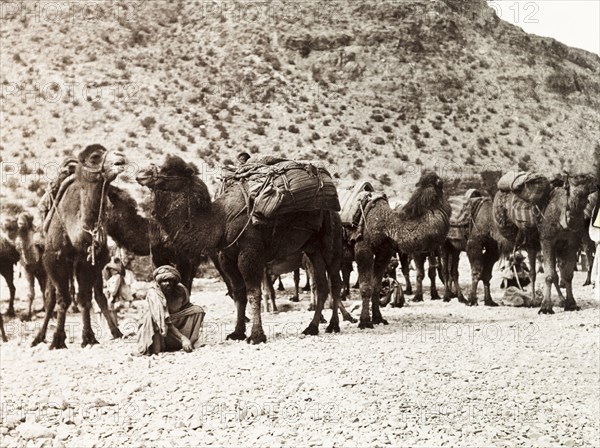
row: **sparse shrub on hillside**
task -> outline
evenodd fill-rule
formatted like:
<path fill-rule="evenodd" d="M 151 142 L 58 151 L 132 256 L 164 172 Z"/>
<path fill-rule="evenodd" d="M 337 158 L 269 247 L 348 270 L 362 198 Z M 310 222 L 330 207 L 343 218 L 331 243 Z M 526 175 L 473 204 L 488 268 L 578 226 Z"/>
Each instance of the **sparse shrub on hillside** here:
<path fill-rule="evenodd" d="M 525 162 L 522 160 L 518 162 L 518 169 L 521 171 L 529 171 L 529 165 Z"/>
<path fill-rule="evenodd" d="M 380 175 L 378 179 L 380 183 L 384 186 L 388 187 L 392 185 L 392 181 L 390 177 L 387 173 L 383 173 L 385 174 Z"/>
<path fill-rule="evenodd" d="M 153 127 L 156 123 L 156 119 L 155 118 L 151 116 L 148 116 L 141 120 L 141 125 L 145 128 L 147 132 L 150 132 Z"/>
<path fill-rule="evenodd" d="M 550 92 L 559 94 L 566 97 L 575 92 L 583 90 L 582 89 L 579 78 L 577 74 L 573 72 L 562 71 L 558 71 L 549 75 L 546 79 L 546 89 Z"/>
<path fill-rule="evenodd" d="M 380 145 L 384 145 L 385 143 L 385 139 L 383 137 L 377 136 L 378 137 L 374 137 L 371 141 L 375 144 Z"/>
<path fill-rule="evenodd" d="M 394 172 L 397 176 L 401 176 L 405 174 L 406 173 L 406 169 L 402 166 L 398 166 L 394 171 Z"/>
<path fill-rule="evenodd" d="M 520 128 L 526 131 L 527 132 L 529 132 L 529 128 L 525 123 L 521 122 L 518 124 L 519 128 Z"/>
<path fill-rule="evenodd" d="M 411 132 L 414 134 L 416 134 L 420 133 L 420 129 L 418 125 L 414 124 L 412 125 L 411 126 Z"/>
<path fill-rule="evenodd" d="M 470 165 L 475 165 L 475 161 L 473 157 L 469 156 L 465 159 L 465 164 Z"/>
<path fill-rule="evenodd" d="M 23 206 L 19 203 L 3 201 L 2 200 L 0 208 L 5 216 L 11 216 L 15 217 L 19 214 L 25 211 Z M 15 180 L 17 179 L 11 178 L 10 180 Z M 13 191 L 17 188 L 15 187 L 12 191 Z"/>
<path fill-rule="evenodd" d="M 387 133 L 391 133 L 392 132 L 392 128 L 390 126 L 386 125 L 384 125 L 383 127 L 382 125 L 382 130 Z"/>
<path fill-rule="evenodd" d="M 356 168 L 352 168 L 349 172 L 349 173 L 353 180 L 359 180 L 361 177 L 361 171 Z"/>
<path fill-rule="evenodd" d="M 522 147 L 523 145 L 523 141 L 521 139 L 517 139 L 516 144 L 518 146 Z"/>
<path fill-rule="evenodd" d="M 441 140 L 440 143 L 441 146 L 447 146 L 449 145 L 449 141 L 445 138 Z"/>
<path fill-rule="evenodd" d="M 12 177 L 8 179 L 7 180 L 5 183 L 6 188 L 7 188 L 13 192 L 15 192 L 19 187 L 19 182 L 16 178 Z"/>
<path fill-rule="evenodd" d="M 37 193 L 41 190 L 42 191 L 42 195 L 45 193 L 43 193 L 45 186 L 45 182 L 44 182 L 40 179 L 34 179 L 29 182 L 27 189 L 31 192 Z"/>
<path fill-rule="evenodd" d="M 360 168 L 364 167 L 364 163 L 363 159 L 359 159 L 361 158 L 354 160 L 354 166 L 358 168 Z"/>
<path fill-rule="evenodd" d="M 415 145 L 417 149 L 421 149 L 425 147 L 426 146 L 425 142 L 420 139 L 416 138 L 415 141 Z"/>
<path fill-rule="evenodd" d="M 415 160 L 415 164 L 418 165 L 423 165 L 423 163 L 420 158 L 416 158 Z"/>
<path fill-rule="evenodd" d="M 299 128 L 296 126 L 292 124 L 293 125 L 289 125 L 287 129 L 290 133 L 293 133 L 298 134 L 299 132 Z"/>
<path fill-rule="evenodd" d="M 383 115 L 379 114 L 373 114 L 370 118 L 376 122 L 383 122 L 384 120 L 384 119 Z"/>
<path fill-rule="evenodd" d="M 363 148 L 362 147 L 359 140 L 355 137 L 351 137 L 346 144 L 347 148 L 352 151 L 359 151 Z"/>

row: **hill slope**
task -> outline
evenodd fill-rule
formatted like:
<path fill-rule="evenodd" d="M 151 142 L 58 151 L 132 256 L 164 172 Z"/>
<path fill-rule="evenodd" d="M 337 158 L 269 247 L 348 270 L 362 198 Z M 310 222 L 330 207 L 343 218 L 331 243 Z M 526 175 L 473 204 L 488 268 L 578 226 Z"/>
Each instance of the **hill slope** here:
<path fill-rule="evenodd" d="M 138 165 L 171 151 L 198 163 L 210 185 L 219 166 L 241 151 L 328 160 L 344 185 L 357 178 L 375 179 L 392 195 L 403 195 L 412 188 L 421 168 L 434 168 L 447 176 L 475 176 L 485 169 L 534 169 L 546 172 L 577 168 L 590 169 L 595 146 L 600 139 L 599 91 L 600 57 L 548 39 L 532 36 L 496 17 L 483 1 L 368 1 L 269 3 L 182 1 L 94 2 L 94 9 L 81 9 L 84 3 L 74 3 L 54 16 L 38 1 L 38 10 L 5 10 L 1 33 L 1 74 L 2 80 L 1 139 L 3 161 L 20 162 L 35 170 L 35 162 L 54 161 L 63 154 L 96 141 L 123 150 Z"/>

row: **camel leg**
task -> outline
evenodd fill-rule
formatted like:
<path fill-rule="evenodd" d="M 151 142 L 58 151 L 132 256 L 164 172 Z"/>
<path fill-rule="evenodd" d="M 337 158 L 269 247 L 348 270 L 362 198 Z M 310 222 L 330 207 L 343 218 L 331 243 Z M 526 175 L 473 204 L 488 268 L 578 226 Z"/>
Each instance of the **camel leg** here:
<path fill-rule="evenodd" d="M 277 312 L 276 301 L 276 294 L 275 290 L 273 286 L 273 281 L 270 275 L 268 274 L 266 268 L 263 277 L 263 285 L 264 289 L 268 295 L 265 299 L 264 304 L 265 302 L 265 312 Z"/>
<path fill-rule="evenodd" d="M 412 302 L 423 302 L 423 290 L 424 268 L 425 259 L 426 257 L 422 254 L 415 254 L 413 258 L 414 259 L 417 272 L 417 289 L 414 297 Z"/>
<path fill-rule="evenodd" d="M 247 293 L 247 298 L 251 307 L 252 317 L 252 328 L 250 336 L 246 340 L 248 343 L 255 344 L 266 342 L 266 336 L 264 332 L 262 324 L 261 305 L 262 298 L 261 283 L 265 268 L 265 263 L 258 250 L 242 249 L 238 257 L 238 268 L 244 280 Z"/>
<path fill-rule="evenodd" d="M 245 340 L 246 336 L 245 332 L 247 319 L 246 318 L 247 294 L 244 280 L 239 270 L 237 263 L 235 259 L 229 258 L 221 253 L 218 257 L 218 263 L 220 267 L 220 271 L 227 285 L 236 306 L 236 325 L 235 330 L 226 337 L 227 340 Z"/>
<path fill-rule="evenodd" d="M 9 291 L 9 306 L 6 315 L 10 317 L 15 317 L 14 305 L 16 290 L 14 283 L 14 266 L 12 265 L 1 266 L 1 275 L 5 278 Z"/>
<path fill-rule="evenodd" d="M 356 322 L 356 321 L 345 308 L 341 302 L 342 281 L 340 275 L 340 268 L 339 261 L 330 259 L 327 263 L 327 271 L 329 279 L 329 283 L 332 300 L 332 316 L 329 324 L 326 329 L 327 333 L 340 333 L 338 310 L 342 311 L 343 319 L 352 322 Z"/>
<path fill-rule="evenodd" d="M 278 286 L 277 290 L 280 291 L 285 291 L 284 284 L 283 286 L 281 275 L 280 275 L 277 277 L 278 281 Z"/>
<path fill-rule="evenodd" d="M 343 289 L 341 295 L 341 300 L 345 300 L 350 298 L 350 277 L 352 270 L 352 262 L 348 263 L 349 262 L 342 262 L 341 268 Z"/>
<path fill-rule="evenodd" d="M 564 311 L 577 311 L 581 309 L 576 303 L 573 293 L 572 283 L 576 262 L 577 261 L 574 255 L 568 252 L 562 261 L 561 268 L 561 278 L 565 281 L 566 291 L 566 300 L 564 300 Z"/>
<path fill-rule="evenodd" d="M 73 297 L 73 302 L 71 308 L 72 312 L 75 313 L 79 313 L 80 311 L 78 305 L 77 298 L 77 294 L 75 286 L 75 279 L 74 274 L 73 277 L 70 279 L 70 283 L 69 288 L 70 286 L 71 297 Z"/>
<path fill-rule="evenodd" d="M 46 289 L 47 281 L 47 276 L 45 271 L 42 267 L 38 266 L 36 276 L 37 281 L 43 296 Z"/>
<path fill-rule="evenodd" d="M 315 252 L 307 254 L 311 262 L 312 266 L 311 273 L 313 274 L 312 281 L 313 287 L 316 291 L 316 304 L 312 321 L 302 333 L 306 335 L 318 335 L 318 326 L 323 317 L 322 314 L 324 306 L 329 294 L 329 287 L 326 273 L 327 271 L 325 262 L 322 256 L 319 252 Z M 339 330 L 339 320 L 338 322 L 338 332 Z M 335 311 L 337 317 L 337 308 Z M 331 325 L 336 325 L 332 323 Z"/>
<path fill-rule="evenodd" d="M 108 303 L 103 291 L 102 284 L 101 274 L 94 288 L 94 296 L 97 303 L 102 313 L 106 319 L 108 323 L 111 334 L 114 339 L 118 339 L 123 336 L 120 330 L 119 331 L 116 315 L 116 313 L 108 308 Z M 91 299 L 90 304 L 91 306 Z"/>
<path fill-rule="evenodd" d="M 372 288 L 374 273 L 374 253 L 362 242 L 356 243 L 355 253 L 355 257 L 358 268 L 360 290 L 362 301 L 362 307 L 359 325 L 359 329 L 373 328 L 373 323 L 371 318 L 370 307 L 372 295 Z"/>
<path fill-rule="evenodd" d="M 484 302 L 486 306 L 498 306 L 497 302 L 494 302 L 491 295 L 490 282 L 492 277 L 493 267 L 496 262 L 499 258 L 499 251 L 498 247 L 496 243 L 493 243 L 485 247 L 485 253 L 483 256 L 483 270 L 481 275 L 481 279 L 484 285 Z"/>
<path fill-rule="evenodd" d="M 66 314 L 71 301 L 70 292 L 68 286 L 68 278 L 58 278 L 55 280 L 56 288 L 56 294 L 57 298 L 56 301 L 58 305 L 57 327 L 54 334 L 50 347 L 50 349 L 66 349 L 66 339 L 65 326 Z"/>
<path fill-rule="evenodd" d="M 587 286 L 592 284 L 592 274 L 593 266 L 594 262 L 595 248 L 593 243 L 589 244 L 586 244 L 585 251 L 588 267 L 586 279 L 583 286 Z"/>
<path fill-rule="evenodd" d="M 393 252 L 389 251 L 375 256 L 373 267 L 374 272 L 371 297 L 372 313 L 372 322 L 374 325 L 379 324 L 388 325 L 388 321 L 383 318 L 380 309 L 379 297 L 384 274 L 388 267 L 393 254 Z"/>
<path fill-rule="evenodd" d="M 536 293 L 536 287 L 535 283 L 537 274 L 536 269 L 536 265 L 538 253 L 537 249 L 529 248 L 527 250 L 529 265 L 530 263 L 530 270 L 529 274 L 531 283 L 532 291 L 531 296 L 533 301 L 535 301 Z M 551 308 L 549 312 L 552 312 Z"/>
<path fill-rule="evenodd" d="M 25 278 L 27 283 L 28 291 L 27 297 L 28 299 L 28 310 L 27 314 L 24 314 L 22 318 L 23 320 L 27 321 L 31 320 L 33 303 L 35 298 L 35 275 L 33 269 L 35 268 L 32 266 L 24 266 Z"/>
<path fill-rule="evenodd" d="M 413 295 L 412 285 L 410 279 L 410 258 L 408 254 L 399 253 L 399 260 L 401 265 L 401 269 L 403 276 L 405 280 L 406 287 L 403 294 L 409 295 Z"/>
<path fill-rule="evenodd" d="M 552 244 L 543 244 L 542 249 L 544 256 L 545 289 L 544 297 L 538 314 L 554 314 L 553 307 L 553 303 L 551 297 L 552 287 L 554 283 L 558 283 L 558 275 L 556 271 L 556 255 Z M 534 271 L 532 267 L 531 271 Z"/>
<path fill-rule="evenodd" d="M 310 276 L 308 272 L 308 270 L 306 270 L 306 281 L 304 287 L 301 289 L 305 292 L 310 292 L 311 290 L 311 283 Z"/>
<path fill-rule="evenodd" d="M 431 300 L 442 300 L 437 290 L 436 284 L 436 280 L 438 269 L 438 265 L 437 256 L 433 251 L 428 257 L 429 264 L 428 265 L 428 276 L 430 280 L 430 290 Z M 458 281 L 457 283 L 457 289 L 458 287 Z"/>
<path fill-rule="evenodd" d="M 294 289 L 295 293 L 293 297 L 290 300 L 293 302 L 299 302 L 300 292 L 300 285 L 299 287 L 300 281 L 300 269 L 298 268 L 296 269 L 295 269 L 293 273 L 294 285 Z"/>
<path fill-rule="evenodd" d="M 441 252 L 441 262 L 443 274 L 445 281 L 445 288 L 443 298 L 443 302 L 450 302 L 451 298 L 452 298 L 450 286 L 453 280 L 450 274 L 450 269 L 452 248 L 449 242 L 447 240 L 442 247 Z"/>
<path fill-rule="evenodd" d="M 8 342 L 8 339 L 6 335 L 3 323 L 2 315 L 0 313 L 0 328 L 1 338 L 3 342 Z"/>
<path fill-rule="evenodd" d="M 46 292 L 44 292 L 44 304 L 45 314 L 43 324 L 31 345 L 32 347 L 37 345 L 45 340 L 48 325 L 51 318 L 53 316 L 56 304 L 56 291 L 53 285 L 49 282 L 47 282 Z"/>
<path fill-rule="evenodd" d="M 312 263 L 309 259 L 309 263 L 304 266 L 307 277 L 314 279 L 310 282 L 311 294 L 310 303 L 307 311 L 314 311 L 317 309 L 318 297 L 317 284 L 314 280 L 316 275 Z M 323 324 L 328 323 L 321 312 L 320 323 Z"/>

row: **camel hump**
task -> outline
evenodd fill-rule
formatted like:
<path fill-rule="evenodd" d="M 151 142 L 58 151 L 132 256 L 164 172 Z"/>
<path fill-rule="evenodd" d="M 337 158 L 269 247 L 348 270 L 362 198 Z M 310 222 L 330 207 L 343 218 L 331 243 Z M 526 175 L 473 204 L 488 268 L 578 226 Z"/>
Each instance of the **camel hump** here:
<path fill-rule="evenodd" d="M 41 201 L 39 208 L 45 212 L 47 216 L 42 216 L 43 226 L 43 234 L 47 233 L 51 221 L 55 211 L 55 205 L 57 208 L 68 187 L 75 181 L 75 174 L 71 174 L 64 179 L 60 183 L 56 191 L 52 190 L 48 191 Z"/>
<path fill-rule="evenodd" d="M 364 198 L 368 196 L 375 191 L 371 183 L 366 181 L 364 181 L 355 185 L 353 188 L 339 191 L 339 194 L 341 210 L 340 216 L 343 224 L 348 225 L 355 223 L 357 213 Z"/>

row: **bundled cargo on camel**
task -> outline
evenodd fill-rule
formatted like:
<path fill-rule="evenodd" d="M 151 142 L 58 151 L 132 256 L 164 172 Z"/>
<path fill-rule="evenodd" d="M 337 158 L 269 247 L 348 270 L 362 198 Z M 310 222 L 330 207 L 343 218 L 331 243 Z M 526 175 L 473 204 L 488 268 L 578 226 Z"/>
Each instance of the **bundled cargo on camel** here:
<path fill-rule="evenodd" d="M 371 184 L 365 181 L 357 184 L 352 189 L 342 190 L 340 192 L 341 213 L 340 214 L 345 233 L 349 241 L 356 241 L 361 238 L 364 228 L 364 218 L 370 209 L 377 201 L 382 200 L 388 201 L 385 194 L 376 192 Z"/>
<path fill-rule="evenodd" d="M 473 224 L 473 218 L 475 217 L 484 201 L 489 200 L 489 198 L 483 197 L 481 192 L 476 189 L 469 189 L 464 196 L 451 196 L 448 200 L 451 207 L 450 226 L 449 232 L 447 238 L 453 240 L 466 240 Z"/>
<path fill-rule="evenodd" d="M 233 172 L 223 176 L 223 188 L 231 183 L 240 182 L 244 184 L 252 205 L 253 222 L 258 223 L 275 218 L 280 215 L 296 212 L 321 210 L 340 211 L 340 205 L 335 185 L 329 172 L 319 163 L 289 160 L 267 156 L 262 158 L 253 158 Z"/>
<path fill-rule="evenodd" d="M 549 180 L 541 174 L 524 172 L 509 172 L 503 176 L 498 182 L 498 188 L 499 190 L 494 199 L 494 218 L 497 224 L 501 227 L 505 227 L 511 223 L 522 230 L 535 227 L 541 218 L 543 209 L 547 201 L 552 188 Z"/>
<path fill-rule="evenodd" d="M 539 206 L 543 205 L 546 201 L 551 189 L 550 181 L 544 176 L 538 173 L 520 172 L 511 171 L 502 176 L 498 182 L 498 189 L 503 192 L 515 194 L 525 201 Z"/>

